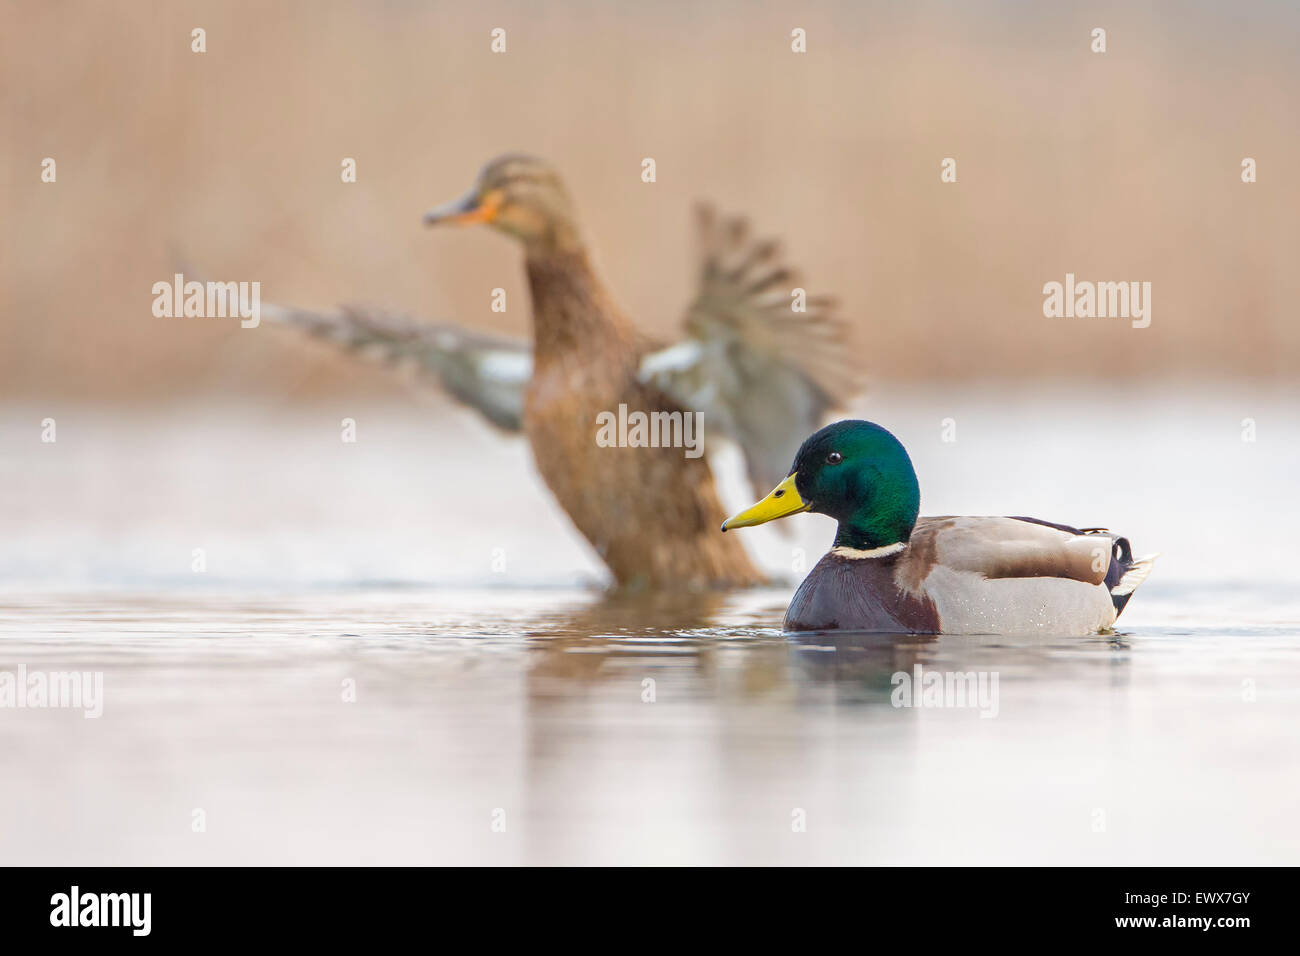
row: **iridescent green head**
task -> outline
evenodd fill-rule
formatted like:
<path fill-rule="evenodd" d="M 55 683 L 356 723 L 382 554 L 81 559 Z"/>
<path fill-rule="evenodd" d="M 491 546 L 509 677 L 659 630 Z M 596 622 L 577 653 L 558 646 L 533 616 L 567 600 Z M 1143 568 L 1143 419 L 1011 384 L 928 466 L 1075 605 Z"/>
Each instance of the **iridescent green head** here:
<path fill-rule="evenodd" d="M 789 476 L 763 500 L 725 522 L 722 530 L 759 524 L 805 510 L 825 514 L 839 521 L 835 545 L 865 550 L 907 541 L 919 513 L 919 487 L 909 455 L 895 436 L 877 424 L 858 420 L 846 420 L 827 426 L 807 439 L 797 453 Z"/>

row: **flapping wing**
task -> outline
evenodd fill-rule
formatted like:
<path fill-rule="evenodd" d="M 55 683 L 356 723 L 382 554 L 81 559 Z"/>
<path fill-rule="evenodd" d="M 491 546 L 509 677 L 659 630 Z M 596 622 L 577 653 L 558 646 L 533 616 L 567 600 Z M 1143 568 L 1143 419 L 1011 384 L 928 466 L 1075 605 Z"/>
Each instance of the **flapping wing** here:
<path fill-rule="evenodd" d="M 785 477 L 801 441 L 823 424 L 828 412 L 861 390 L 861 378 L 845 348 L 846 327 L 830 297 L 806 296 L 798 312 L 793 292 L 800 284 L 798 274 L 783 263 L 777 242 L 753 239 L 744 218 L 719 219 L 710 207 L 699 206 L 696 215 L 702 246 L 700 288 L 685 317 L 686 340 L 644 357 L 640 377 L 658 386 L 687 408 L 705 412 L 707 423 L 725 432 L 742 446 L 751 482 L 760 490 L 772 487 Z"/>
<path fill-rule="evenodd" d="M 262 305 L 262 317 L 333 342 L 348 351 L 357 352 L 396 366 L 408 365 L 440 385 L 455 398 L 479 412 L 499 428 L 513 432 L 522 428 L 524 390 L 532 374 L 531 347 L 525 342 L 471 332 L 446 324 L 427 324 L 407 316 L 348 306 L 335 313 Z"/>

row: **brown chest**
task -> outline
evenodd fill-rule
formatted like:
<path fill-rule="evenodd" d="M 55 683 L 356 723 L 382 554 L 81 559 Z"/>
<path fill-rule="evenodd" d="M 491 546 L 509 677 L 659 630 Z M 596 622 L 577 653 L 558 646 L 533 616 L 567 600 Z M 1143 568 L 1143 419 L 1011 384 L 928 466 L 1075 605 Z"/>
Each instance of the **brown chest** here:
<path fill-rule="evenodd" d="M 840 630 L 889 633 L 939 633 L 940 623 L 933 602 L 905 591 L 898 582 L 900 561 L 895 557 L 854 560 L 828 553 L 814 568 L 796 592 L 787 610 L 783 628 L 788 631 L 823 631 Z"/>
<path fill-rule="evenodd" d="M 585 363 L 582 367 L 544 366 L 532 383 L 526 397 L 524 421 L 539 471 L 575 522 L 597 545 L 623 533 L 664 538 L 707 531 L 715 535 L 722 516 L 712 490 L 712 477 L 703 454 L 703 435 L 693 434 L 694 450 L 657 440 L 654 446 L 638 443 L 623 423 L 637 415 L 667 414 L 686 415 L 654 390 L 644 387 L 629 373 L 612 378 L 598 365 Z M 675 436 L 671 429 L 656 429 L 656 436 Z"/>

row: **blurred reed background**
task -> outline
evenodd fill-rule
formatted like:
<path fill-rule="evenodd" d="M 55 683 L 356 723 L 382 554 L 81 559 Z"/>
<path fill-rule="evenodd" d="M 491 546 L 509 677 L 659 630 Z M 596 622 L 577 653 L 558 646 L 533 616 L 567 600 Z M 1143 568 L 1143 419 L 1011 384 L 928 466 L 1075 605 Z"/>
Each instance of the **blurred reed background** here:
<path fill-rule="evenodd" d="M 630 315 L 647 330 L 671 335 L 691 287 L 690 204 L 706 197 L 782 237 L 812 291 L 837 293 L 856 322 L 856 346 L 875 381 L 1239 379 L 1293 381 L 1300 356 L 1297 162 L 1300 158 L 1300 9 L 1286 2 L 940 3 L 323 2 L 5 2 L 1 36 L 0 399 L 153 402 L 224 394 L 304 401 L 342 392 L 397 397 L 393 377 L 271 329 L 241 330 L 233 320 L 154 318 L 150 286 L 184 268 L 218 280 L 261 280 L 263 300 L 325 307 L 352 300 L 524 335 L 529 324 L 519 250 L 488 231 L 424 231 L 421 210 L 463 192 L 484 160 L 504 150 L 526 150 L 554 160 L 570 182 L 603 273 Z M 1041 286 L 1069 271 L 1083 279 L 1152 281 L 1153 325 L 1139 332 L 1121 320 L 1043 318 Z M 489 52 L 491 28 L 508 30 L 508 54 Z M 957 159 L 958 184 L 940 184 L 940 160 Z M 790 52 L 791 28 L 808 30 L 808 54 Z M 1259 183 L 1240 182 L 1242 157 L 1258 160 Z M 357 159 L 359 182 L 340 183 L 341 158 Z M 493 315 L 488 294 L 506 287 L 511 309 Z M 1107 29 L 1109 52 L 1092 54 L 1089 32 Z M 190 30 L 207 29 L 207 53 L 190 53 Z M 39 181 L 44 156 L 57 160 L 57 185 Z M 641 183 L 640 160 L 657 160 L 658 183 Z"/>

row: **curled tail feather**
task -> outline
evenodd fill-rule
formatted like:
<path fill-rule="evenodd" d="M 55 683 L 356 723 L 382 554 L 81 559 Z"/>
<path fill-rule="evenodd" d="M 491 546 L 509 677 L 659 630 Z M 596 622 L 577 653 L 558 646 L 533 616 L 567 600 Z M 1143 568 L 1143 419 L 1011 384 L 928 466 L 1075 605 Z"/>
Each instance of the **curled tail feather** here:
<path fill-rule="evenodd" d="M 1107 582 L 1117 618 L 1122 612 L 1134 592 L 1148 577 L 1160 553 L 1133 559 L 1129 543 L 1126 538 L 1118 538 L 1115 543 L 1116 555 Z"/>

